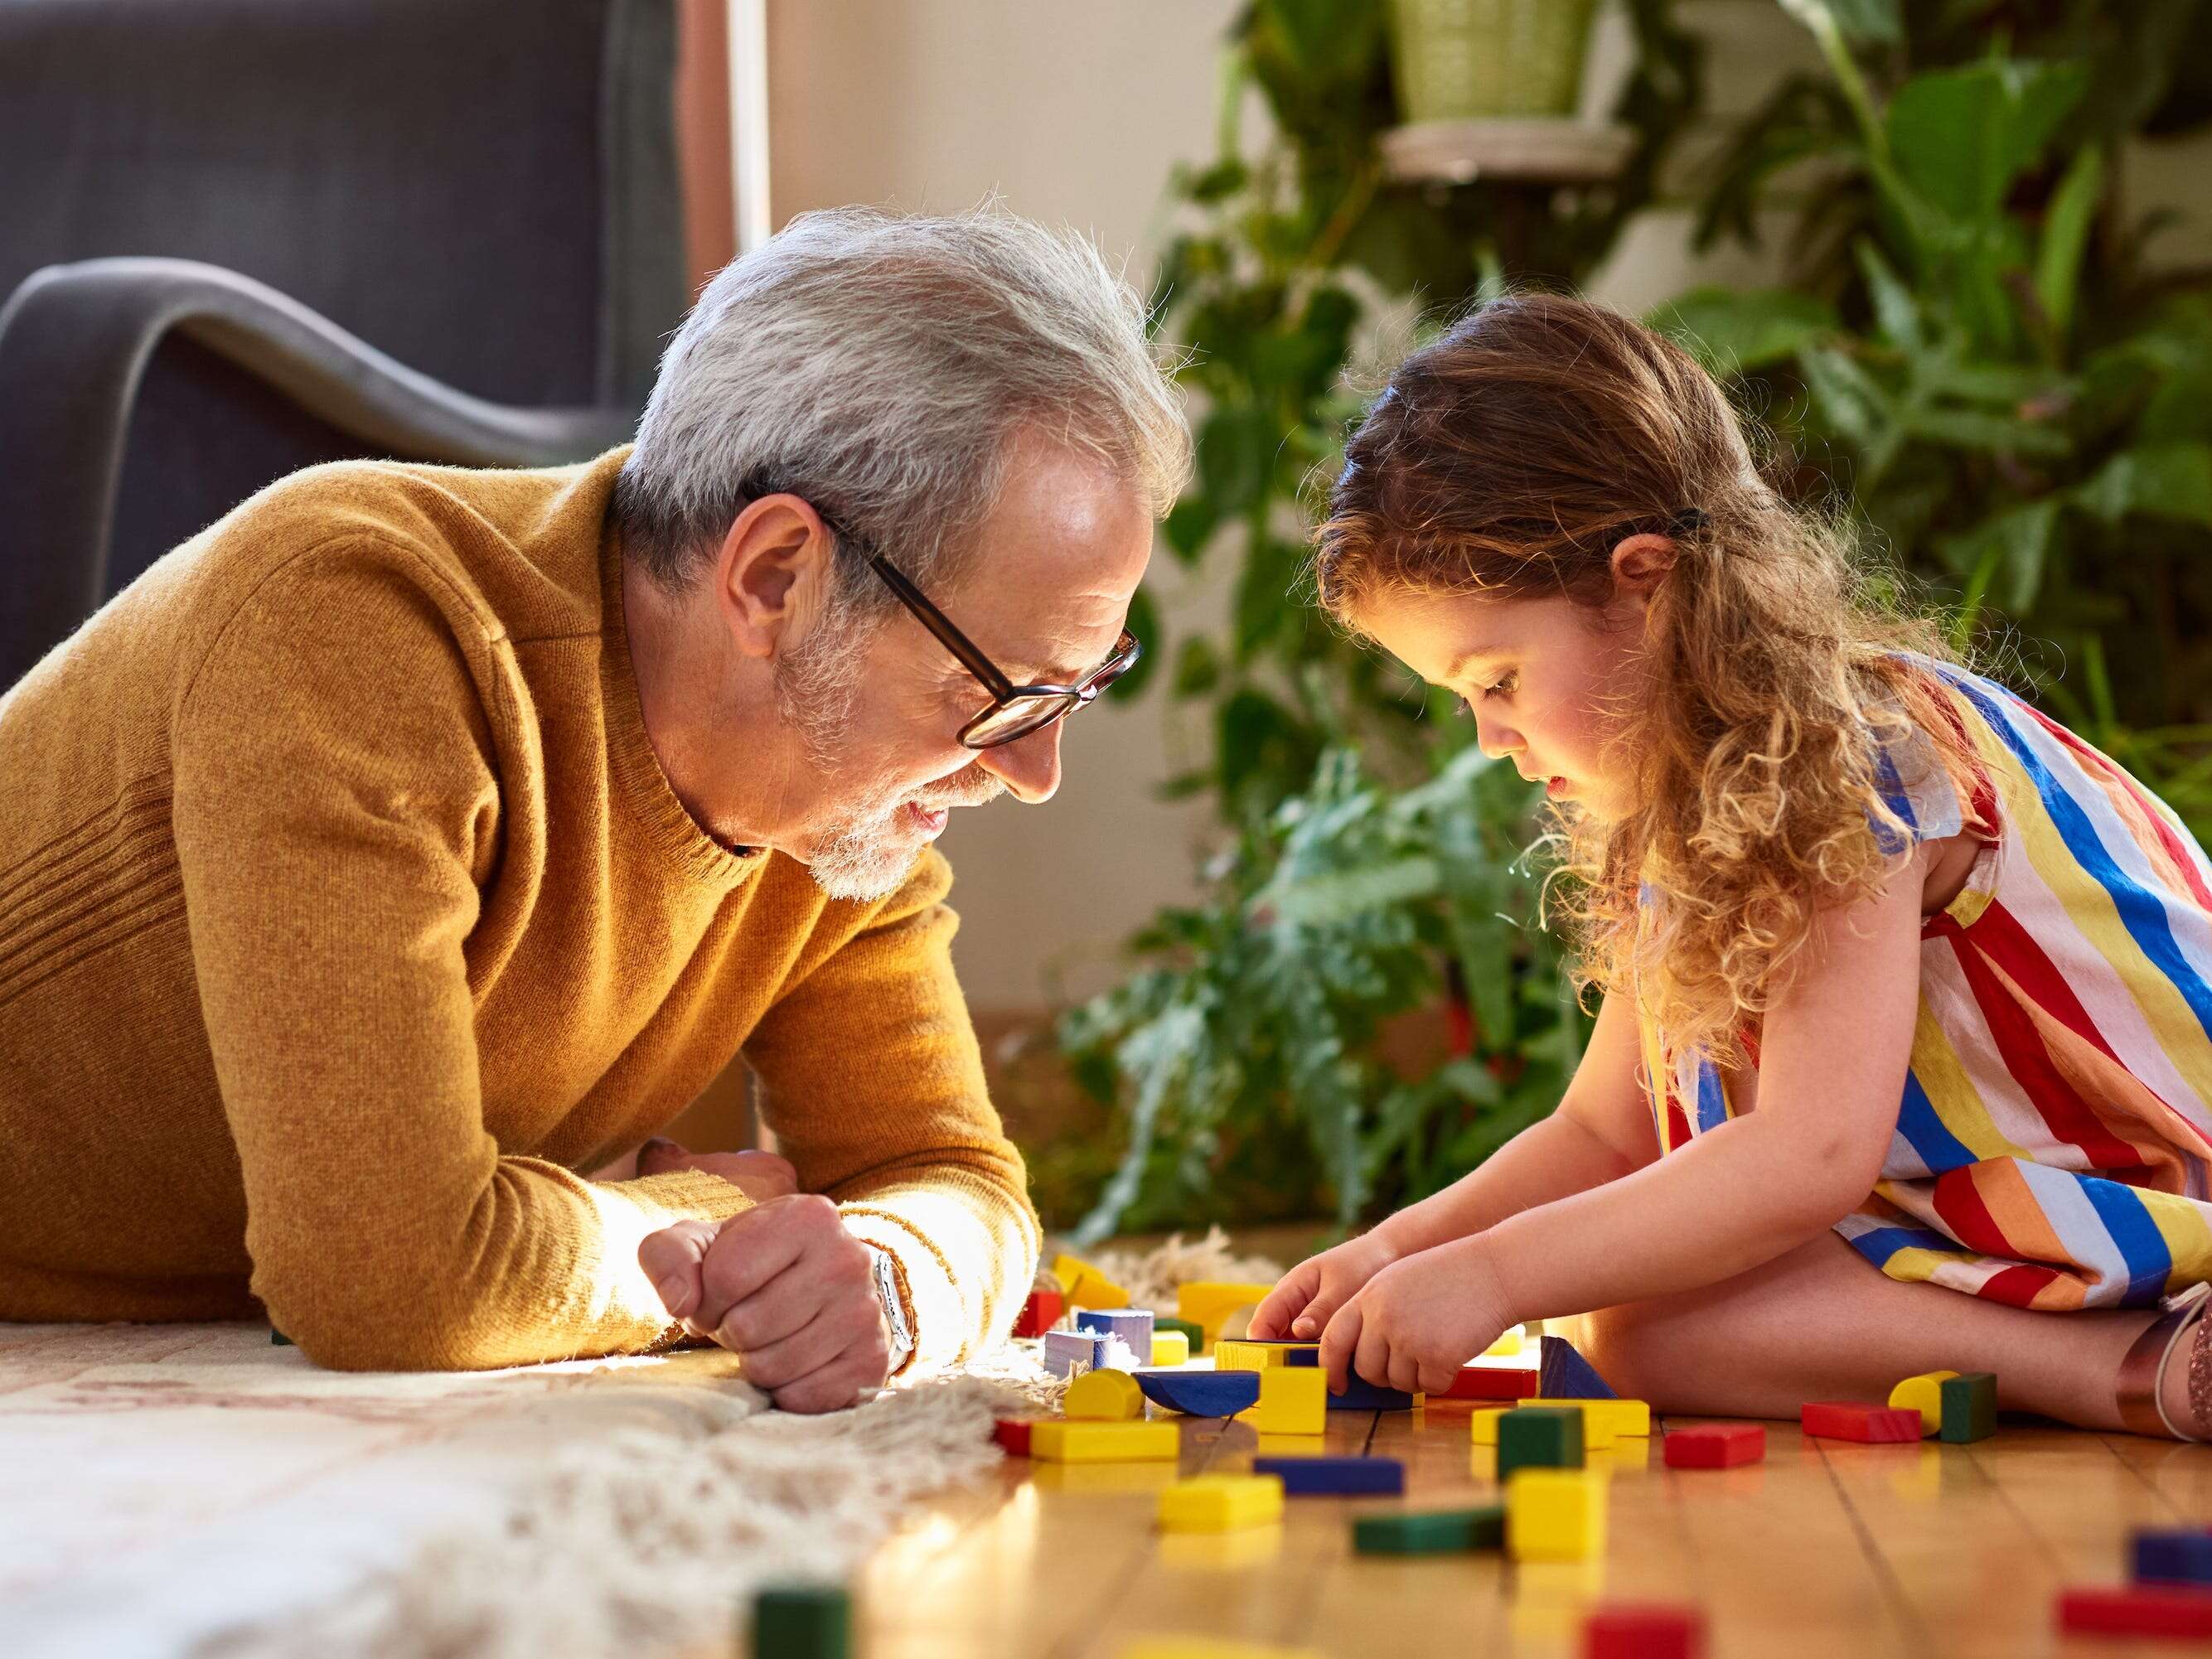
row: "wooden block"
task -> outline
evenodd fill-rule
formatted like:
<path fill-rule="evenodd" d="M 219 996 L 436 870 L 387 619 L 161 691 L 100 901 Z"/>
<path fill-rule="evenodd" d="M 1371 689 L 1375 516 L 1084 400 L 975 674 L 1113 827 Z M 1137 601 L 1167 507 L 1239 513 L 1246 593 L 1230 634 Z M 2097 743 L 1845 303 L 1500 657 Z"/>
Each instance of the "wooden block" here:
<path fill-rule="evenodd" d="M 1327 1398 L 1328 1409 L 1334 1410 L 1359 1410 L 1396 1411 L 1411 1409 L 1420 1396 L 1392 1389 L 1373 1384 L 1353 1374 L 1348 1380 L 1343 1394 L 1330 1393 Z"/>
<path fill-rule="evenodd" d="M 296 1346 L 290 1339 L 279 1330 L 272 1327 L 270 1333 L 271 1346 Z"/>
<path fill-rule="evenodd" d="M 1939 1370 L 1905 1378 L 1893 1389 L 1887 1402 L 1891 1409 L 1914 1409 L 1922 1413 L 1923 1438 L 1940 1431 L 1942 1418 L 1941 1383 L 1959 1375 L 1955 1371 Z"/>
<path fill-rule="evenodd" d="M 1890 1408 L 1863 1402 L 1811 1402 L 1801 1407 L 1801 1425 L 1804 1433 L 1816 1437 L 1872 1443 L 1918 1441 L 1922 1437 L 1922 1419 L 1917 1411 Z"/>
<path fill-rule="evenodd" d="M 1255 1458 L 1251 1466 L 1254 1474 L 1278 1476 L 1287 1496 L 1402 1494 L 1405 1486 L 1404 1466 L 1398 1459 L 1374 1456 L 1300 1456 Z"/>
<path fill-rule="evenodd" d="M 1156 1366 L 1181 1365 L 1187 1364 L 1191 1357 L 1189 1338 L 1181 1331 L 1156 1331 L 1152 1338 L 1151 1364 Z"/>
<path fill-rule="evenodd" d="M 1273 1289 L 1273 1285 L 1217 1281 L 1190 1281 L 1177 1286 L 1177 1314 L 1182 1320 L 1196 1323 L 1201 1329 L 1204 1346 L 1214 1343 L 1224 1322 L 1237 1310 L 1261 1303 Z"/>
<path fill-rule="evenodd" d="M 1030 1455 L 1036 1460 L 1057 1462 L 1127 1462 L 1174 1460 L 1180 1456 L 1180 1434 L 1175 1423 L 1165 1422 L 1037 1421 L 1031 1424 Z"/>
<path fill-rule="evenodd" d="M 1164 1371 L 1156 1368 L 1134 1373 L 1134 1381 L 1146 1397 L 1171 1410 L 1198 1417 L 1222 1418 L 1232 1416 L 1256 1404 L 1261 1395 L 1261 1373 L 1255 1371 Z"/>
<path fill-rule="evenodd" d="M 1042 1337 L 1058 1322 L 1065 1310 L 1064 1296 L 1058 1291 L 1041 1289 L 1031 1291 L 1010 1334 L 1016 1338 Z"/>
<path fill-rule="evenodd" d="M 1503 1485 L 1517 1471 L 1534 1468 L 1580 1469 L 1585 1462 L 1584 1415 L 1578 1408 L 1522 1406 L 1497 1413 L 1495 1477 Z"/>
<path fill-rule="evenodd" d="M 2132 1577 L 2139 1583 L 2191 1583 L 2212 1585 L 2212 1531 L 2203 1528 L 2138 1529 L 2131 1540 Z"/>
<path fill-rule="evenodd" d="M 1216 1370 L 1237 1370 L 1258 1371 L 1274 1367 L 1280 1363 L 1280 1352 L 1266 1344 L 1224 1338 L 1215 1340 L 1212 1346 Z"/>
<path fill-rule="evenodd" d="M 1941 1382 L 1941 1416 L 1940 1437 L 1948 1443 L 1970 1443 L 1990 1437 L 1996 1431 L 1996 1378 L 1993 1373 L 1980 1372 L 1954 1376 Z"/>
<path fill-rule="evenodd" d="M 1662 1442 L 1663 1460 L 1668 1468 L 1705 1469 L 1733 1468 L 1764 1461 L 1766 1455 L 1766 1432 L 1763 1425 L 1702 1425 L 1667 1431 Z"/>
<path fill-rule="evenodd" d="M 1319 1435 L 1325 1432 L 1327 1413 L 1327 1374 L 1316 1369 L 1273 1366 L 1260 1371 L 1261 1392 L 1256 1404 L 1237 1414 L 1238 1420 L 1247 1422 L 1261 1433 Z"/>
<path fill-rule="evenodd" d="M 1462 1368 L 1451 1388 L 1444 1395 L 1431 1396 L 1431 1400 L 1441 1399 L 1478 1401 L 1522 1401 L 1535 1396 L 1539 1383 L 1539 1374 L 1532 1370 L 1486 1367 L 1471 1364 Z"/>
<path fill-rule="evenodd" d="M 846 1659 L 852 1650 L 852 1616 L 849 1595 L 840 1586 L 814 1584 L 769 1585 L 757 1592 L 752 1606 L 750 1651 L 757 1655 L 789 1656 L 789 1659 Z"/>
<path fill-rule="evenodd" d="M 1030 1438 L 1032 1420 L 1026 1419 L 999 1419 L 995 1421 L 993 1438 L 1009 1455 L 1026 1458 L 1030 1455 Z"/>
<path fill-rule="evenodd" d="M 2161 1585 L 2129 1588 L 2079 1588 L 2063 1590 L 2057 1606 L 2057 1624 L 2062 1632 L 2191 1638 L 2212 1637 L 2212 1589 L 2192 1586 Z"/>
<path fill-rule="evenodd" d="M 1694 1607 L 1680 1605 L 1618 1603 L 1594 1607 L 1585 1618 L 1583 1631 L 1583 1659 L 1700 1659 L 1707 1646 L 1705 1614 Z"/>
<path fill-rule="evenodd" d="M 1356 1553 L 1370 1554 L 1419 1554 L 1464 1553 L 1504 1546 L 1505 1510 L 1501 1504 L 1459 1510 L 1419 1513 L 1394 1513 L 1358 1516 L 1353 1522 L 1353 1543 Z"/>
<path fill-rule="evenodd" d="M 1613 1420 L 1587 1408 L 1609 1402 L 1575 1400 L 1550 1400 L 1539 1396 L 1499 1412 L 1479 1412 L 1471 1420 L 1471 1431 L 1475 1445 L 1494 1445 L 1499 1443 L 1500 1419 L 1518 1410 L 1531 1409 L 1566 1411 L 1575 1413 L 1582 1421 L 1582 1443 L 1586 1449 L 1610 1448 L 1618 1436 Z"/>
<path fill-rule="evenodd" d="M 1137 1364 L 1152 1364 L 1153 1316 L 1150 1310 L 1132 1309 L 1103 1310 L 1085 1308 L 1075 1313 L 1073 1323 L 1078 1330 L 1119 1339 L 1127 1346 Z"/>
<path fill-rule="evenodd" d="M 1485 1357 L 1508 1357 L 1517 1356 L 1524 1351 L 1526 1340 L 1522 1328 L 1516 1326 L 1506 1330 L 1484 1351 Z"/>
<path fill-rule="evenodd" d="M 1566 1340 L 1547 1334 L 1540 1338 L 1540 1394 L 1545 1398 L 1615 1398 L 1617 1394 Z"/>
<path fill-rule="evenodd" d="M 1176 1482 L 1160 1494 L 1158 1514 L 1160 1528 L 1169 1531 L 1223 1531 L 1262 1524 L 1282 1518 L 1284 1504 L 1284 1482 L 1270 1475 L 1212 1474 Z"/>
<path fill-rule="evenodd" d="M 1522 1467 L 1515 1469 L 1506 1485 L 1507 1547 L 1514 1559 L 1523 1561 L 1567 1561 L 1588 1559 L 1604 1552 L 1607 1488 L 1603 1479 L 1586 1469 Z"/>
<path fill-rule="evenodd" d="M 1054 1330 L 1046 1333 L 1042 1358 L 1044 1368 L 1054 1376 L 1066 1378 L 1104 1367 L 1107 1340 L 1086 1332 Z"/>
<path fill-rule="evenodd" d="M 1168 1332 L 1179 1332 L 1187 1339 L 1192 1356 L 1196 1356 L 1203 1348 L 1205 1339 L 1204 1328 L 1188 1320 L 1156 1314 L 1154 1322 L 1155 1338 Z"/>
<path fill-rule="evenodd" d="M 1135 1376 L 1127 1371 L 1109 1369 L 1088 1371 L 1073 1378 L 1062 1398 L 1062 1415 L 1070 1419 L 1108 1421 L 1132 1421 L 1142 1419 L 1145 1396 Z"/>

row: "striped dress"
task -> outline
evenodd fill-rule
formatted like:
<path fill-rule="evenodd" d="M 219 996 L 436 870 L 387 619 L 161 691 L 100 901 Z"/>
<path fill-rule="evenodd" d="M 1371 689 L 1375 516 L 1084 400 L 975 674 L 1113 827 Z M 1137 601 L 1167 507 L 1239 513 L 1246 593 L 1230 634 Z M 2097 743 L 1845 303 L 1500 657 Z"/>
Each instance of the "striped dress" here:
<path fill-rule="evenodd" d="M 1917 1019 L 1897 1125 L 1877 1188 L 1837 1230 L 1883 1273 L 2039 1310 L 2148 1305 L 2212 1277 L 2212 863 L 2168 807 L 2110 759 L 1992 681 L 1926 661 L 1979 757 L 1973 807 L 1996 830 L 1956 898 L 1923 923 Z M 1642 1032 L 1645 1075 L 1662 1153 L 1725 1121 L 1734 1112 L 1725 1073 L 1695 1053 L 1665 1064 L 1659 1035 L 1647 1018 Z M 1917 741 L 1881 758 L 1886 797 L 1918 840 L 1956 835 L 1964 821 L 1956 793 Z"/>

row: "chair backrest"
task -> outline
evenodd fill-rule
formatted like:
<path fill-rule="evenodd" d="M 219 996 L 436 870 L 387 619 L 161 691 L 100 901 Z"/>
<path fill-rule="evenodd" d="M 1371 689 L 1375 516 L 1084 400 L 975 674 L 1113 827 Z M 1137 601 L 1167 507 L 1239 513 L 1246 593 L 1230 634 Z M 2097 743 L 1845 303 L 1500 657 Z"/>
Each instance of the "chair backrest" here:
<path fill-rule="evenodd" d="M 40 266 L 115 254 L 188 258 L 237 270 L 296 299 L 400 362 L 474 396 L 515 404 L 642 406 L 662 342 L 687 303 L 672 112 L 675 44 L 671 0 L 0 0 L 0 299 Z"/>

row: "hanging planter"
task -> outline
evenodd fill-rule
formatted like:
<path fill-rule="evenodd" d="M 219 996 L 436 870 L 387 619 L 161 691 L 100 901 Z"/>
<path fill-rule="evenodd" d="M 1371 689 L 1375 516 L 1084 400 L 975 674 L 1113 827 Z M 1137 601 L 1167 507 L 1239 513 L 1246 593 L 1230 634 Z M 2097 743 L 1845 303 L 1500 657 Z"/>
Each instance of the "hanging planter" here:
<path fill-rule="evenodd" d="M 1571 116 L 1577 109 L 1596 0 L 1393 0 L 1390 8 L 1397 100 L 1403 121 L 1411 124 L 1512 117 Z"/>

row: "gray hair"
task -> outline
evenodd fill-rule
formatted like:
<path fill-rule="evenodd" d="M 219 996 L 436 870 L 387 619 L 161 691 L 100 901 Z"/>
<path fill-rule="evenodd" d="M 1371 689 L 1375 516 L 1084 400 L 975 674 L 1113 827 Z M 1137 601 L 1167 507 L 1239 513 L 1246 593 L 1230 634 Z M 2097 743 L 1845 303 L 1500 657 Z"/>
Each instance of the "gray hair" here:
<path fill-rule="evenodd" d="M 1100 459 L 1162 518 L 1189 474 L 1191 441 L 1177 397 L 1149 338 L 1145 304 L 1085 238 L 990 210 L 929 218 L 848 207 L 806 214 L 714 277 L 672 342 L 614 495 L 628 550 L 670 590 L 687 586 L 749 501 L 784 490 L 796 495 L 927 588 L 949 586 L 961 576 L 974 532 L 1000 493 L 1012 441 L 1027 430 Z M 893 600 L 842 545 L 832 611 L 857 619 L 887 610 Z"/>

